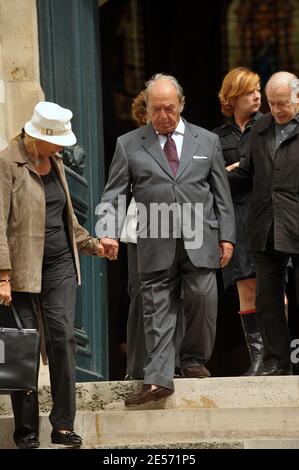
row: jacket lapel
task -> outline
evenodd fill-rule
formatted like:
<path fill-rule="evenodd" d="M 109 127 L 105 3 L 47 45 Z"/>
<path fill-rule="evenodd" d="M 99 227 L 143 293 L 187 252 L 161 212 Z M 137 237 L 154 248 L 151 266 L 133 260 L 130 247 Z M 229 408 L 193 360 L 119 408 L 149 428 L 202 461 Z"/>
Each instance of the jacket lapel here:
<path fill-rule="evenodd" d="M 14 152 L 13 150 L 12 160 L 17 163 L 20 164 L 24 165 L 26 167 L 32 172 L 39 176 L 39 175 L 33 163 L 29 158 L 29 157 L 26 152 L 22 138 L 17 141 L 18 151 Z"/>
<path fill-rule="evenodd" d="M 67 198 L 67 202 L 69 203 L 69 192 L 65 177 L 64 178 L 63 172 L 60 166 L 58 158 L 59 160 L 60 158 L 62 165 L 62 157 L 59 155 L 61 154 L 58 154 L 50 158 L 52 163 L 55 169 L 59 179 Z"/>
<path fill-rule="evenodd" d="M 274 141 L 275 137 L 273 124 L 273 120 L 272 116 L 269 112 L 265 117 L 266 118 L 263 123 L 263 125 L 257 130 L 258 134 L 264 134 L 268 151 L 272 161 L 276 160 L 275 159 L 275 145 Z"/>
<path fill-rule="evenodd" d="M 144 149 L 150 154 L 164 171 L 172 178 L 174 178 L 170 167 L 166 157 L 162 149 L 157 135 L 151 124 L 147 124 L 142 130 L 141 137 L 141 144 Z"/>
<path fill-rule="evenodd" d="M 285 141 L 286 143 L 288 140 L 294 138 L 292 137 L 296 137 L 299 133 L 299 125 L 298 123 L 296 127 L 293 131 L 282 143 L 283 145 Z"/>
<path fill-rule="evenodd" d="M 275 160 L 275 151 L 274 138 L 275 140 L 274 134 L 272 131 L 272 126 L 268 129 L 266 137 L 266 142 L 268 150 L 273 161 Z"/>
<path fill-rule="evenodd" d="M 188 124 L 185 120 L 185 131 L 181 156 L 180 161 L 175 179 L 181 176 L 187 166 L 192 159 L 195 151 L 199 147 L 199 142 L 198 133 L 193 134 Z"/>
<path fill-rule="evenodd" d="M 269 114 L 268 119 L 263 127 L 259 129 L 258 133 L 261 134 L 266 134 L 266 142 L 269 153 L 271 157 L 272 161 L 275 161 L 275 153 L 276 155 L 274 139 L 275 139 L 274 121 L 270 113 Z M 281 145 L 283 145 L 289 140 L 295 137 L 299 134 L 299 125 L 297 125 L 293 132 L 283 141 Z"/>

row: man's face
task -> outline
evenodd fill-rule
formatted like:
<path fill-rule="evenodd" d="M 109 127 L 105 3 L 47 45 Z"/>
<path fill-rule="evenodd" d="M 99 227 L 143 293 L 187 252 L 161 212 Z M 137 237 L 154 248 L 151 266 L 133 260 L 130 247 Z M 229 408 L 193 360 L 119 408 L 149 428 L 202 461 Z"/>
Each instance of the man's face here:
<path fill-rule="evenodd" d="M 166 134 L 174 131 L 179 121 L 180 117 L 181 106 L 176 88 L 167 80 L 159 80 L 153 84 L 148 96 L 148 117 L 156 131 L 162 134 Z"/>
<path fill-rule="evenodd" d="M 292 102 L 291 97 L 291 90 L 287 84 L 282 84 L 274 86 L 274 85 L 268 87 L 266 92 L 267 98 L 271 113 L 275 120 L 278 124 L 282 125 L 286 124 L 292 120 L 298 111 L 298 104 Z"/>

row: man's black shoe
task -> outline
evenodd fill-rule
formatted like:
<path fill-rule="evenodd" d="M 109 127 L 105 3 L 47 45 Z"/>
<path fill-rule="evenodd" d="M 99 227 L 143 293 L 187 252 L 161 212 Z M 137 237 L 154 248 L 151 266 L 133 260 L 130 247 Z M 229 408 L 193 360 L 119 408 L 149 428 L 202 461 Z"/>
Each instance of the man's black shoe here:
<path fill-rule="evenodd" d="M 182 368 L 182 373 L 184 378 L 206 378 L 211 376 L 211 375 L 208 369 L 203 365 L 193 365 L 195 366 L 191 366 L 184 368 Z"/>
<path fill-rule="evenodd" d="M 176 366 L 174 373 L 174 378 L 182 378 L 183 376 L 181 368 L 177 367 Z"/>
<path fill-rule="evenodd" d="M 272 366 L 267 368 L 266 367 L 265 371 L 260 374 L 262 376 L 270 376 L 287 375 L 293 375 L 293 373 L 291 369 L 287 369 L 275 367 L 276 366 Z"/>
<path fill-rule="evenodd" d="M 38 437 L 35 433 L 31 433 L 19 439 L 15 439 L 15 442 L 18 448 L 21 449 L 35 449 L 39 447 L 39 442 Z"/>
<path fill-rule="evenodd" d="M 142 377 L 138 377 L 132 376 L 127 374 L 124 379 L 126 381 L 139 380 L 143 380 L 143 378 Z"/>
<path fill-rule="evenodd" d="M 126 398 L 124 402 L 125 406 L 129 407 L 130 406 L 141 405 L 148 402 L 152 401 L 156 401 L 161 399 L 166 398 L 174 393 L 174 390 L 162 386 L 158 386 L 154 389 L 151 389 L 151 384 L 143 384 L 141 390 L 138 391 L 132 394 L 127 398 Z"/>
<path fill-rule="evenodd" d="M 51 440 L 53 444 L 60 444 L 65 446 L 74 447 L 80 447 L 82 444 L 82 438 L 74 432 L 72 431 L 61 432 L 54 430 L 53 430 L 51 434 Z"/>

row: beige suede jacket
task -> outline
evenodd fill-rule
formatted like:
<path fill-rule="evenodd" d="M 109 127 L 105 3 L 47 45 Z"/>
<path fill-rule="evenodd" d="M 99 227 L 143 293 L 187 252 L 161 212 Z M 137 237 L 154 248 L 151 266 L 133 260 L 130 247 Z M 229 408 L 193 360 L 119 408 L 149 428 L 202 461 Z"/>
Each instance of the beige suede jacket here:
<path fill-rule="evenodd" d="M 45 198 L 43 184 L 39 175 L 36 171 L 33 164 L 28 158 L 22 140 L 10 143 L 5 149 L 0 152 L 0 270 L 11 270 L 11 288 L 15 291 L 37 293 L 41 292 L 42 269 L 45 235 Z M 97 240 L 91 237 L 87 230 L 82 227 L 78 222 L 74 212 L 64 170 L 62 158 L 58 154 L 50 158 L 56 170 L 66 195 L 67 213 L 67 223 L 76 266 L 78 285 L 81 281 L 78 251 L 91 255 L 96 251 Z"/>

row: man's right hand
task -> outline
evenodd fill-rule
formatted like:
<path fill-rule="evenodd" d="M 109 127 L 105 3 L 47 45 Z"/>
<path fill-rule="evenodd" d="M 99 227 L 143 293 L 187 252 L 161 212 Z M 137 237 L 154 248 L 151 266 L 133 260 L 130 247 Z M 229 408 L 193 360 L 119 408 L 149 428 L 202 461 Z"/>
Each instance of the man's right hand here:
<path fill-rule="evenodd" d="M 108 258 L 110 260 L 116 260 L 117 258 L 119 246 L 119 244 L 117 240 L 110 238 L 104 238 L 100 239 L 100 243 L 101 243 L 104 249 L 104 256 Z"/>
<path fill-rule="evenodd" d="M 220 267 L 223 268 L 228 264 L 232 256 L 234 248 L 234 245 L 230 242 L 224 241 L 220 241 Z"/>

